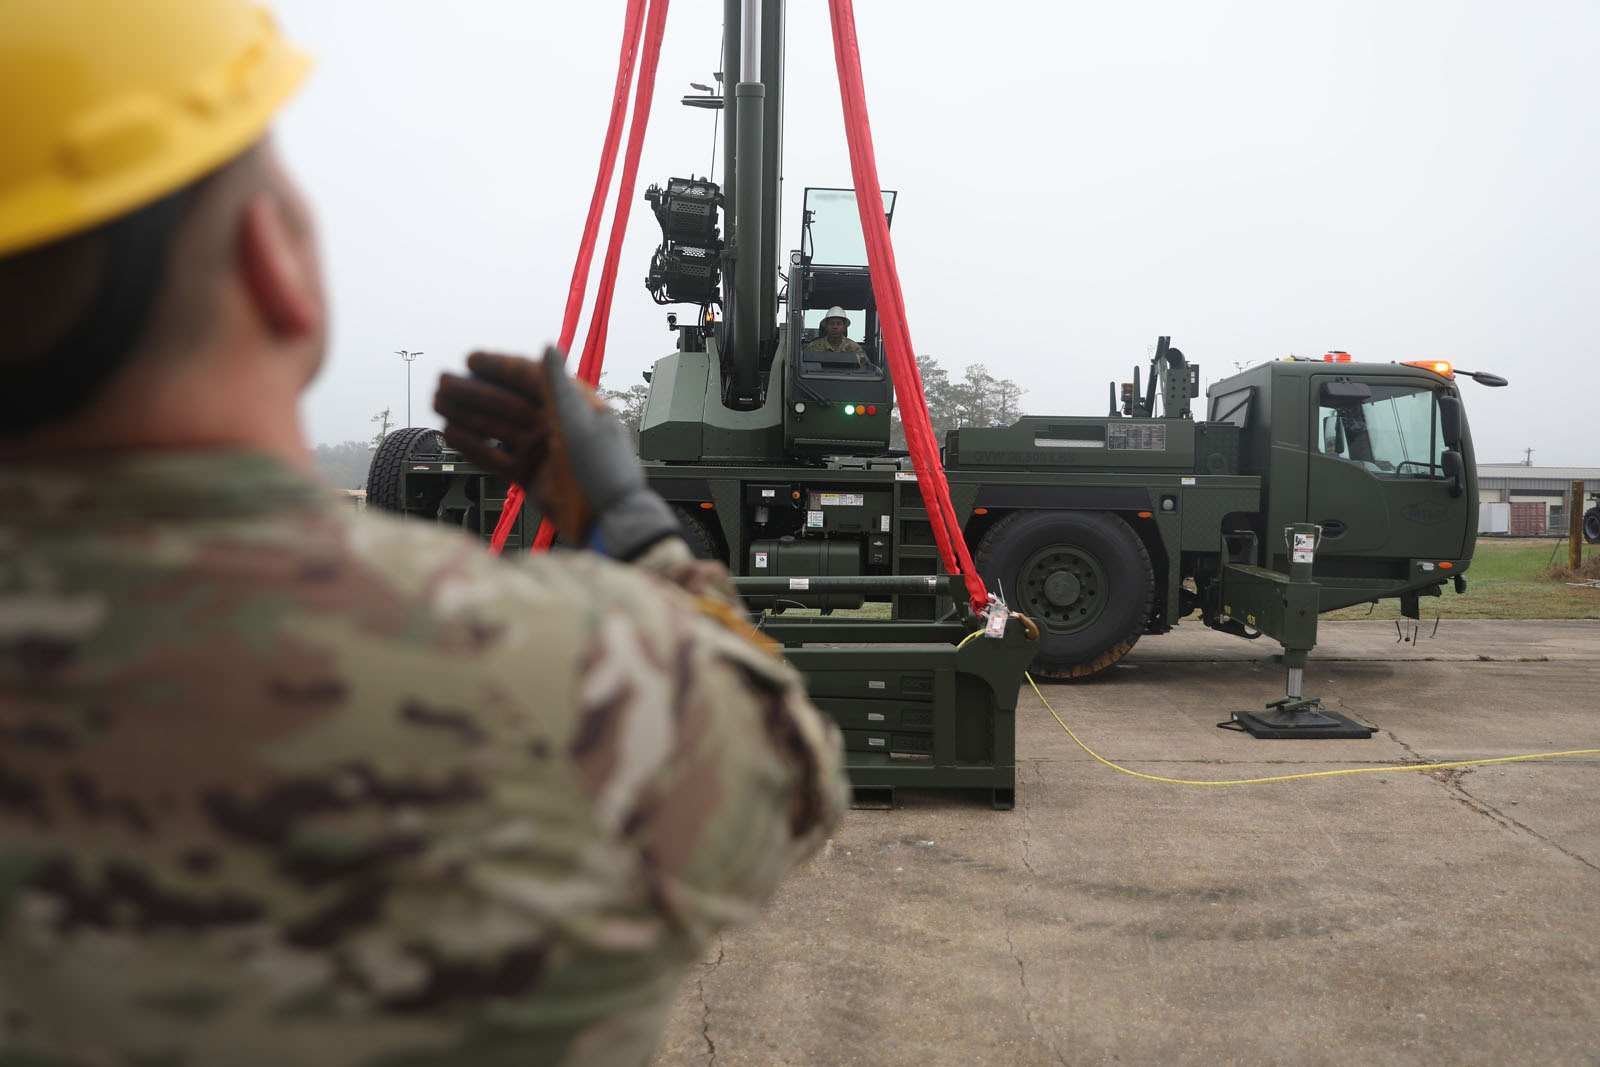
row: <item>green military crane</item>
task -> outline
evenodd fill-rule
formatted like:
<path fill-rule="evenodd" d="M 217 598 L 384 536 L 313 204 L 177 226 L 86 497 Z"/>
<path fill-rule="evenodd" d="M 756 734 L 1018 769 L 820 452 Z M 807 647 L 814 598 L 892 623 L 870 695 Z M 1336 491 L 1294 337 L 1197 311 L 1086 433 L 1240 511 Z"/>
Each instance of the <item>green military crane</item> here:
<path fill-rule="evenodd" d="M 991 591 L 1037 622 L 1043 634 L 1034 673 L 1057 680 L 1086 677 L 1114 665 L 1142 636 L 1164 633 L 1187 617 L 1240 637 L 1267 635 L 1283 643 L 1290 672 L 1287 705 L 1300 708 L 1299 673 L 1315 640 L 1319 612 L 1392 597 L 1415 619 L 1421 597 L 1465 589 L 1478 513 L 1474 455 L 1459 382 L 1505 385 L 1494 374 L 1457 372 L 1442 362 L 1361 363 L 1342 353 L 1261 364 L 1212 384 L 1199 413 L 1200 370 L 1162 336 L 1141 389 L 1138 368 L 1099 416 L 1026 416 L 1008 428 L 952 430 L 945 443 L 944 464 L 963 534 Z M 783 90 L 783 0 L 726 0 L 728 76 L 720 96 L 689 97 L 686 104 L 721 107 L 726 129 L 724 181 L 676 177 L 646 192 L 663 234 L 646 285 L 657 302 L 687 307 L 666 317 L 675 348 L 654 363 L 639 449 L 653 487 L 675 507 L 692 547 L 753 579 L 934 576 L 943 569 L 910 460 L 888 447 L 893 399 L 854 190 L 807 187 L 800 201 L 800 245 L 780 265 L 777 254 Z M 375 458 L 369 501 L 487 533 L 496 523 L 505 489 L 445 450 L 428 430 L 393 434 Z M 884 585 L 874 594 L 861 583 L 767 582 L 750 602 L 775 614 L 797 606 L 832 612 L 883 599 L 897 620 L 935 620 L 951 607 L 925 585 Z M 816 344 L 823 318 L 842 310 L 859 353 Z M 536 518 L 526 517 L 510 543 L 529 544 Z M 892 223 L 898 198 L 886 190 L 882 210 Z"/>

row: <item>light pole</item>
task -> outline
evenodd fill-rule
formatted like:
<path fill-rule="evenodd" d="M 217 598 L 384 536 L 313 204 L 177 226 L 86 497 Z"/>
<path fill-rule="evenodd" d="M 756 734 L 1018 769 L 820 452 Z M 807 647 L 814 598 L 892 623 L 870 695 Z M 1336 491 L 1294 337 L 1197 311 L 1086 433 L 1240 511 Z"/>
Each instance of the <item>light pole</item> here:
<path fill-rule="evenodd" d="M 406 365 L 407 411 L 406 424 L 408 428 L 412 425 L 411 420 L 411 364 L 424 352 L 418 351 L 414 352 L 405 350 L 397 350 L 396 354 L 400 356 Z"/>

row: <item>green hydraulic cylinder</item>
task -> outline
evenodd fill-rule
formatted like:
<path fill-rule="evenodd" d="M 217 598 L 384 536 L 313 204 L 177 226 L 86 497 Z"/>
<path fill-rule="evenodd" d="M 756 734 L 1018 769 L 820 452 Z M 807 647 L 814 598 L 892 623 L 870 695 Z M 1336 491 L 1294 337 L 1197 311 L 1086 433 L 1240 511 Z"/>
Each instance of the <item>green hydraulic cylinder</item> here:
<path fill-rule="evenodd" d="M 745 0 L 724 0 L 724 56 L 722 73 L 723 101 L 723 161 L 722 188 L 729 191 L 735 187 L 737 179 L 737 100 L 735 96 L 735 86 L 739 79 L 742 13 Z"/>
<path fill-rule="evenodd" d="M 786 29 L 784 0 L 763 0 L 761 23 L 761 81 L 765 88 L 762 152 L 762 234 L 760 256 L 759 306 L 761 315 L 760 362 L 764 367 L 776 346 L 780 221 L 782 206 L 782 166 Z"/>
<path fill-rule="evenodd" d="M 724 363 L 730 372 L 723 401 L 730 407 L 748 411 L 760 406 L 760 347 L 764 321 L 772 316 L 761 307 L 763 171 L 763 143 L 765 119 L 765 86 L 761 83 L 760 0 L 746 0 L 741 22 L 740 79 L 734 90 L 736 136 L 733 229 L 733 283 L 730 305 L 731 331 L 728 337 Z"/>

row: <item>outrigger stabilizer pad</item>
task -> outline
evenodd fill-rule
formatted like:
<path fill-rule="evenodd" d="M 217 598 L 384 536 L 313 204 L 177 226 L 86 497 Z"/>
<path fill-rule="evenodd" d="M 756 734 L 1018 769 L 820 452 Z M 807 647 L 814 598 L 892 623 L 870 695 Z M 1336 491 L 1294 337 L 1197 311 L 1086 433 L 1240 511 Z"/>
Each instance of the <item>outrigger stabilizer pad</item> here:
<path fill-rule="evenodd" d="M 1218 724 L 1240 730 L 1260 739 L 1364 739 L 1372 736 L 1378 728 L 1361 725 L 1341 714 L 1323 709 L 1319 698 L 1287 697 L 1267 704 L 1264 712 L 1233 712 L 1229 723 Z"/>

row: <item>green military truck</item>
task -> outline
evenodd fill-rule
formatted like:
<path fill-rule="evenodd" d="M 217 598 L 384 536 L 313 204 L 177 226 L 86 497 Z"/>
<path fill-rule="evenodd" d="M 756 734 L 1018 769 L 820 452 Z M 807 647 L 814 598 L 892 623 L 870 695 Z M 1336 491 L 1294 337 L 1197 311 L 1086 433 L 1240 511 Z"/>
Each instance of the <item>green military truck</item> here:
<path fill-rule="evenodd" d="M 1198 413 L 1200 371 L 1162 337 L 1142 389 L 1137 368 L 1101 417 L 1029 416 L 1004 429 L 961 429 L 948 434 L 943 459 L 963 535 L 989 588 L 1043 630 L 1035 672 L 1055 680 L 1093 675 L 1118 661 L 1141 636 L 1165 633 L 1187 616 L 1234 635 L 1275 637 L 1288 649 L 1292 696 L 1321 611 L 1392 597 L 1414 618 L 1421 597 L 1464 588 L 1479 514 L 1472 443 L 1458 385 L 1462 375 L 1442 363 L 1355 363 L 1346 356 L 1265 363 L 1214 383 Z M 729 19 L 759 20 L 759 64 L 749 48 L 727 59 L 728 70 L 743 68 L 739 90 L 684 101 L 725 111 L 724 183 L 677 177 L 645 194 L 663 233 L 646 281 L 656 302 L 695 308 L 666 318 L 676 346 L 653 365 L 639 441 L 651 485 L 675 507 L 696 552 L 725 560 L 737 575 L 790 580 L 749 598 L 759 608 L 855 609 L 875 595 L 901 620 L 937 619 L 950 605 L 923 585 L 884 583 L 878 595 L 822 578 L 932 575 L 942 569 L 912 462 L 889 448 L 893 398 L 856 197 L 852 188 L 809 188 L 803 195 L 800 245 L 777 270 L 782 62 L 782 0 L 728 0 Z M 431 429 L 411 428 L 389 436 L 374 456 L 368 502 L 489 535 L 498 520 L 507 488 L 448 451 Z M 819 343 L 821 321 L 846 317 L 856 350 Z M 510 536 L 512 547 L 531 544 L 536 516 L 523 515 Z M 897 195 L 886 190 L 881 208 L 892 223 Z M 725 40 L 738 53 L 742 35 L 731 24 Z"/>
<path fill-rule="evenodd" d="M 945 446 L 945 470 L 964 535 L 989 588 L 1039 624 L 1044 636 L 1034 672 L 1055 679 L 1092 675 L 1118 661 L 1143 635 L 1164 633 L 1186 616 L 1245 638 L 1264 633 L 1308 650 L 1315 641 L 1315 613 L 1395 597 L 1407 616 L 1417 617 L 1420 597 L 1461 590 L 1474 548 L 1477 492 L 1472 447 L 1455 376 L 1443 366 L 1288 360 L 1253 367 L 1211 386 L 1204 419 L 1194 417 L 1199 370 L 1161 338 L 1145 393 L 1129 382 L 1114 413 L 1096 417 L 1027 416 L 1008 428 L 953 430 Z M 889 392 L 878 345 L 868 344 L 866 368 L 854 358 L 814 362 L 780 353 L 771 373 L 787 386 L 768 390 L 783 410 L 781 447 L 771 459 L 706 457 L 706 438 L 778 442 L 778 433 L 740 411 L 722 420 L 676 416 L 653 389 L 640 438 L 650 482 L 676 509 L 696 553 L 725 560 L 738 575 L 795 579 L 786 594 L 754 601 L 766 610 L 860 608 L 862 594 L 806 589 L 817 576 L 932 575 L 942 568 L 910 460 L 887 449 Z M 451 454 L 429 429 L 392 434 L 375 457 L 368 499 L 375 505 L 462 525 L 486 536 L 497 522 L 506 487 Z M 715 398 L 715 327 L 679 328 L 685 348 L 657 362 L 651 384 Z M 1284 588 L 1295 551 L 1287 532 L 1300 523 L 1321 528 L 1314 545 L 1315 605 L 1310 617 L 1284 618 Z M 898 618 L 932 618 L 947 606 L 919 592 L 885 596 Z M 511 533 L 510 546 L 531 544 L 534 516 L 523 516 Z"/>

